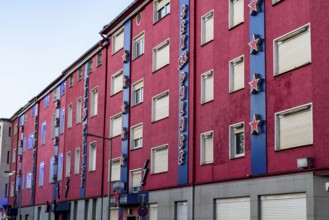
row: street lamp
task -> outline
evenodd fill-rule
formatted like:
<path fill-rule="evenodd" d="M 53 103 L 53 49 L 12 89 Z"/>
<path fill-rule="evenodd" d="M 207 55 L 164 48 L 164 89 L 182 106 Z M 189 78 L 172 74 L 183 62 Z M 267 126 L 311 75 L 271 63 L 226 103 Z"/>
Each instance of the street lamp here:
<path fill-rule="evenodd" d="M 110 160 L 109 169 L 109 173 L 108 190 L 108 220 L 110 220 L 110 198 L 111 194 L 110 193 L 110 189 L 112 173 L 112 138 L 109 138 L 93 134 L 89 133 L 84 133 L 83 135 L 87 137 L 94 137 L 99 138 L 104 140 L 108 140 L 110 141 L 109 152 L 110 156 L 109 160 Z M 103 213 L 102 214 L 103 216 Z"/>

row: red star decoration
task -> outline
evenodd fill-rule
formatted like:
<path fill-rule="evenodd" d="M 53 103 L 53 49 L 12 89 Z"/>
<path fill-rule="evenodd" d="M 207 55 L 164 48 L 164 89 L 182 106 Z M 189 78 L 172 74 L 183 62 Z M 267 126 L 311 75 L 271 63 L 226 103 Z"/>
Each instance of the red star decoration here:
<path fill-rule="evenodd" d="M 250 53 L 253 54 L 254 54 L 260 51 L 260 47 L 261 39 L 258 35 L 254 34 L 253 33 L 252 41 L 247 44 L 250 46 Z"/>
<path fill-rule="evenodd" d="M 122 128 L 121 137 L 122 140 L 125 140 L 126 138 L 126 136 L 127 132 L 125 128 Z"/>
<path fill-rule="evenodd" d="M 127 88 L 128 84 L 128 77 L 127 76 L 123 76 L 122 81 L 122 85 L 123 89 Z"/>
<path fill-rule="evenodd" d="M 250 15 L 252 15 L 252 16 L 256 14 L 258 11 L 259 13 L 259 5 L 261 1 L 262 0 L 252 0 L 248 5 L 248 6 L 250 9 Z"/>
<path fill-rule="evenodd" d="M 251 134 L 254 135 L 259 134 L 261 133 L 261 129 L 260 127 L 262 123 L 262 121 L 257 114 L 254 114 L 253 119 L 253 121 L 251 122 L 249 122 L 249 124 L 251 127 Z"/>
<path fill-rule="evenodd" d="M 261 91 L 260 85 L 262 81 L 262 80 L 258 74 L 253 74 L 253 78 L 249 83 L 251 89 L 250 93 L 252 94 L 256 94 Z"/>
<path fill-rule="evenodd" d="M 122 56 L 123 60 L 123 64 L 124 63 L 128 62 L 128 51 L 126 50 L 124 50 L 124 52 Z"/>
<path fill-rule="evenodd" d="M 122 112 L 124 115 L 127 111 L 127 108 L 128 106 L 126 102 L 125 101 L 121 107 Z"/>
<path fill-rule="evenodd" d="M 120 161 L 120 165 L 122 166 L 126 166 L 126 154 L 121 154 Z"/>

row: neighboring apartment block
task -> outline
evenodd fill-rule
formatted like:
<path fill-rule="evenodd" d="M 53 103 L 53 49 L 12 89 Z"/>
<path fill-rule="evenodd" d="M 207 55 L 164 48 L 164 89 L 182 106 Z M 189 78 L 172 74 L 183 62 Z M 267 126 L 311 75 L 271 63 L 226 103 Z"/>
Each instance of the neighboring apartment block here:
<path fill-rule="evenodd" d="M 329 203 L 329 166 L 328 129 L 329 107 L 327 87 L 329 80 L 327 58 L 329 54 L 329 18 L 326 14 L 329 8 L 329 2 L 324 0 L 311 1 L 277 0 L 179 0 L 136 0 L 116 18 L 101 30 L 102 39 L 69 66 L 46 88 L 10 118 L 13 128 L 9 171 L 16 174 L 9 176 L 9 206 L 19 219 L 86 219 L 151 220 L 174 219 L 178 220 L 201 219 L 231 220 L 236 219 L 259 220 L 288 218 L 310 220 L 329 219 L 329 212 L 325 205 Z"/>

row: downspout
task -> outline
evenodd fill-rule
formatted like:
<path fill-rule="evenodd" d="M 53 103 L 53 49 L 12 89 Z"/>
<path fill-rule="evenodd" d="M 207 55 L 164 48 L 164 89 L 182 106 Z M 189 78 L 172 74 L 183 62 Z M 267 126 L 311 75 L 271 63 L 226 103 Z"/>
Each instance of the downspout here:
<path fill-rule="evenodd" d="M 108 48 L 109 42 L 108 38 L 104 37 L 103 33 L 99 35 L 104 39 L 101 42 L 100 40 L 100 45 L 102 48 L 103 50 L 105 47 L 105 92 L 104 113 L 103 128 L 103 132 L 102 136 L 105 137 L 106 133 L 105 131 L 106 127 L 106 118 L 105 120 L 106 115 L 106 111 L 107 95 L 107 76 L 108 58 L 107 60 L 108 54 Z M 102 203 L 101 208 L 101 219 L 103 219 L 103 214 L 104 194 L 104 175 L 105 177 L 104 170 L 104 166 L 102 166 L 102 171 L 101 169 L 102 177 L 101 192 L 102 200 L 101 198 Z M 103 164 L 105 164 L 105 144 L 106 140 L 103 140 L 102 157 Z M 103 41 L 104 42 L 107 41 L 107 43 L 104 47 L 103 45 Z"/>

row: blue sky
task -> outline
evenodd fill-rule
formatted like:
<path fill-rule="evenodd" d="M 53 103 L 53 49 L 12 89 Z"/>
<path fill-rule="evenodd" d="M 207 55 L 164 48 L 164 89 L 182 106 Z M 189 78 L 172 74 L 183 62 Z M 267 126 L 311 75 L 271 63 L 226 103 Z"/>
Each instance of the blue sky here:
<path fill-rule="evenodd" d="M 98 0 L 94 1 L 86 0 L 58 0 L 54 1 L 36 0 L 0 0 L 0 118 L 10 118 L 18 109 L 26 104 L 30 99 L 34 97 L 50 83 L 61 74 L 61 72 L 92 46 L 102 38 L 98 35 L 99 31 L 129 5 L 134 0 Z"/>

